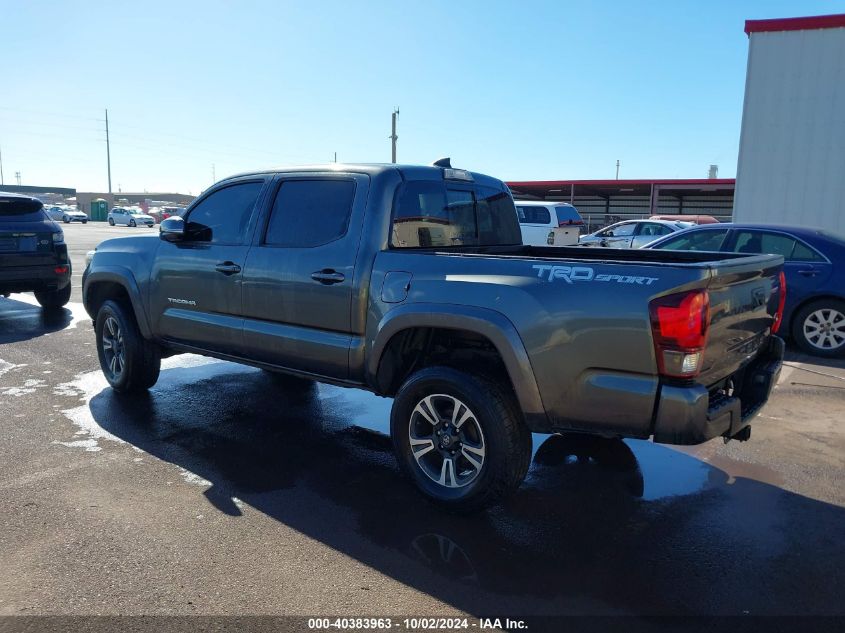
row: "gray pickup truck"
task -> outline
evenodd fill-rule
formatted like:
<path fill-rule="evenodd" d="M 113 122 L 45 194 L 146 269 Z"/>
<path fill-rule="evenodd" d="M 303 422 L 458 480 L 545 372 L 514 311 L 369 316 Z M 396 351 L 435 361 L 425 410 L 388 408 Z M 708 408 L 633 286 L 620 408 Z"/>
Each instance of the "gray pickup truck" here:
<path fill-rule="evenodd" d="M 118 392 L 146 390 L 157 381 L 161 356 L 191 352 L 251 365 L 290 376 L 368 390 L 392 398 L 391 434 L 399 463 L 427 497 L 458 511 L 490 505 L 521 485 L 531 460 L 531 433 L 580 432 L 691 445 L 716 437 L 748 439 L 750 421 L 767 399 L 780 370 L 784 343 L 776 336 L 785 294 L 781 256 L 523 246 L 511 193 L 500 180 L 441 164 L 433 166 L 341 165 L 252 173 L 224 179 L 202 194 L 182 216 L 162 221 L 159 236 L 112 239 L 99 245 L 83 275 L 84 306 L 94 320 L 99 360 L 108 382 Z"/>

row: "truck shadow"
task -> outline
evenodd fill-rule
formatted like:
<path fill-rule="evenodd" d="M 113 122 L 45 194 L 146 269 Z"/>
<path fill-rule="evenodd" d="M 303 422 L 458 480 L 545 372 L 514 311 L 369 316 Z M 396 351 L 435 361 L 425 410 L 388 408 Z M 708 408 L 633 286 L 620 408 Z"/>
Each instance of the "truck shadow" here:
<path fill-rule="evenodd" d="M 251 370 L 204 375 L 189 367 L 164 370 L 156 388 L 144 397 L 123 398 L 106 389 L 89 400 L 90 413 L 104 430 L 161 459 L 179 466 L 211 482 L 203 494 L 217 510 L 238 520 L 241 502 L 402 583 L 472 614 L 547 615 L 578 613 L 695 614 L 843 614 L 844 510 L 752 479 L 738 478 L 682 453 L 652 443 L 577 436 L 535 436 L 536 453 L 526 484 L 502 507 L 470 517 L 447 515 L 422 499 L 398 471 L 385 430 L 390 401 L 363 392 L 315 385 L 293 390 L 281 388 L 271 377 Z"/>
<path fill-rule="evenodd" d="M 45 310 L 39 306 L 9 298 L 0 297 L 0 344 L 24 341 L 62 330 L 69 326 L 73 320 L 73 313 L 67 308 Z"/>

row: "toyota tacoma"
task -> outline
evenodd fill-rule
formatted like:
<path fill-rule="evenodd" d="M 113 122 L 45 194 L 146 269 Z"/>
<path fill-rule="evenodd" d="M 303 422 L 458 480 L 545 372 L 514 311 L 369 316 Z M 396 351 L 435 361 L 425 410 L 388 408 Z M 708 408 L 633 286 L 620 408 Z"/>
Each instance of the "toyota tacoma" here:
<path fill-rule="evenodd" d="M 648 438 L 667 444 L 697 444 L 713 438 L 748 440 L 751 420 L 764 404 L 779 375 L 784 347 L 778 333 L 786 293 L 780 256 L 523 246 L 512 196 L 502 181 L 456 168 L 442 159 L 432 166 L 340 165 L 249 173 L 225 179 L 202 194 L 182 216 L 162 221 L 159 236 L 112 239 L 99 245 L 83 275 L 84 306 L 93 319 L 100 364 L 108 382 L 118 392 L 142 391 L 156 383 L 162 356 L 190 352 L 246 364 L 296 377 L 369 390 L 392 399 L 391 437 L 400 466 L 428 498 L 464 512 L 493 504 L 520 485 L 530 465 L 533 433 L 585 432 L 608 437 Z"/>

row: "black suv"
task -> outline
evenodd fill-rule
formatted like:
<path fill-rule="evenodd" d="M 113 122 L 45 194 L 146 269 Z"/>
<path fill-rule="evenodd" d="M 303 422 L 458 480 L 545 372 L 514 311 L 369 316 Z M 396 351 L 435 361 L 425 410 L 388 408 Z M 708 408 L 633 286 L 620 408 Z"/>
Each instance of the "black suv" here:
<path fill-rule="evenodd" d="M 0 192 L 0 295 L 7 296 L 13 292 L 34 291 L 37 300 L 44 308 L 57 308 L 63 306 L 69 301 L 71 292 L 71 266 L 62 229 L 47 216 L 40 201 L 34 198 L 11 193 Z"/>

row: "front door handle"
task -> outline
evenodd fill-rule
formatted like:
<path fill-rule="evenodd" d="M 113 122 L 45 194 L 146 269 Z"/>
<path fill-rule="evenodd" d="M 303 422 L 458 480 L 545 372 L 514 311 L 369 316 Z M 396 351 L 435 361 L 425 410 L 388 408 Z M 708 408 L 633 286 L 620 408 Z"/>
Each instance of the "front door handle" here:
<path fill-rule="evenodd" d="M 813 277 L 817 275 L 818 275 L 818 271 L 814 269 L 806 269 L 804 270 L 797 271 L 803 276 L 808 277 Z"/>
<path fill-rule="evenodd" d="M 216 270 L 226 275 L 230 275 L 235 274 L 241 272 L 241 267 L 238 265 L 230 261 L 226 261 L 216 265 Z"/>
<path fill-rule="evenodd" d="M 327 285 L 339 283 L 344 281 L 345 277 L 342 273 L 329 269 L 323 269 L 323 270 L 314 272 L 310 275 L 312 279 L 320 283 Z"/>

